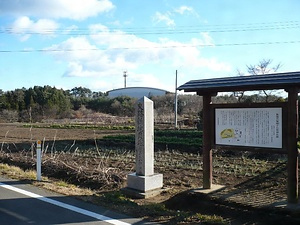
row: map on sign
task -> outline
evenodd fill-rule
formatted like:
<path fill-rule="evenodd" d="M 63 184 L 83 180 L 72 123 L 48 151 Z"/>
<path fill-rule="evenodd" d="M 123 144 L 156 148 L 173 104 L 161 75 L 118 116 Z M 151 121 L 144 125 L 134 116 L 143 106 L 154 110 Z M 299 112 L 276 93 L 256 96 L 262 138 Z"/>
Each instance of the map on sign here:
<path fill-rule="evenodd" d="M 254 147 L 279 148 L 282 148 L 282 108 L 215 108 L 215 140 L 216 144 L 221 145 L 245 146 Z"/>

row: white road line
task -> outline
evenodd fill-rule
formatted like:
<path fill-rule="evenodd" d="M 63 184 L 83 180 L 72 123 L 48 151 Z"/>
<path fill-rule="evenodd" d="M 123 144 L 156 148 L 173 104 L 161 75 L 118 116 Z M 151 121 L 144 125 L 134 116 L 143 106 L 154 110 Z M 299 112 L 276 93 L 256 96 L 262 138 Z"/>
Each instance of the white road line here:
<path fill-rule="evenodd" d="M 0 187 L 2 187 L 12 191 L 17 192 L 24 195 L 40 200 L 47 203 L 51 204 L 70 210 L 84 215 L 92 217 L 99 220 L 104 221 L 111 224 L 118 225 L 131 225 L 128 223 L 124 222 L 99 214 L 93 212 L 74 206 L 64 203 L 45 197 L 19 188 L 17 188 L 13 186 L 5 184 L 0 182 Z"/>

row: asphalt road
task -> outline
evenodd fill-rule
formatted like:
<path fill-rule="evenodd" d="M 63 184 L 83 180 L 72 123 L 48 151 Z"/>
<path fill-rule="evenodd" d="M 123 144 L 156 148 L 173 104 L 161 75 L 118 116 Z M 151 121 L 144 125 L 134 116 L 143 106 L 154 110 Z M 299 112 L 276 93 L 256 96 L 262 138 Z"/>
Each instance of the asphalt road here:
<path fill-rule="evenodd" d="M 54 224 L 85 224 L 89 225 L 96 224 L 114 224 L 118 225 L 137 224 L 152 224 L 141 220 L 112 212 L 101 207 L 90 204 L 76 199 L 72 197 L 68 197 L 47 191 L 19 181 L 11 180 L 1 177 L 0 178 L 0 225 L 37 224 L 43 224 L 47 225 Z"/>

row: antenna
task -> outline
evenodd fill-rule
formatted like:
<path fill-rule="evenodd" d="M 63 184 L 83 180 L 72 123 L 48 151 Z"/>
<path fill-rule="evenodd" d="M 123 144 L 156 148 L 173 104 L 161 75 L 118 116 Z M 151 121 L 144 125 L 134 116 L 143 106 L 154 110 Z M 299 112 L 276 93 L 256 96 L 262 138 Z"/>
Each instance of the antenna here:
<path fill-rule="evenodd" d="M 126 88 L 126 78 L 128 77 L 127 72 L 128 71 L 124 71 L 123 73 L 124 81 L 124 88 Z"/>

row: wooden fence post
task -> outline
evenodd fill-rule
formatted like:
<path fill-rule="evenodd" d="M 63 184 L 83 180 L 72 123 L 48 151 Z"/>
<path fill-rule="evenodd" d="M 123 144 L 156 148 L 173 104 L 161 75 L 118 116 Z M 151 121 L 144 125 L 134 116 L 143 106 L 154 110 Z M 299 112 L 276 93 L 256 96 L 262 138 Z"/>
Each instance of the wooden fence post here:
<path fill-rule="evenodd" d="M 291 203 L 297 203 L 298 201 L 298 150 L 297 146 L 298 134 L 298 89 L 296 88 L 291 88 L 288 90 L 288 147 L 288 166 L 287 164 L 288 172 L 288 202 Z"/>

